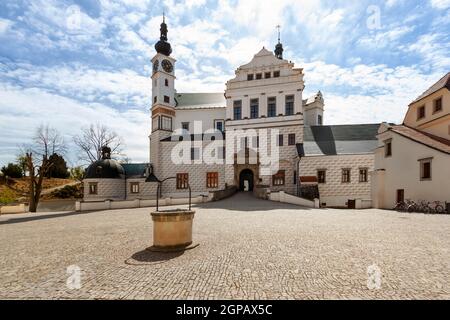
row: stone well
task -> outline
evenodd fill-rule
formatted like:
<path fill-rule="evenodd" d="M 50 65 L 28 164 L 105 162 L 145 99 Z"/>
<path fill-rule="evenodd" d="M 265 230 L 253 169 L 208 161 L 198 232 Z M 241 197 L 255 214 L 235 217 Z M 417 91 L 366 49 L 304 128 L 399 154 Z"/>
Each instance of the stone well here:
<path fill-rule="evenodd" d="M 193 248 L 192 243 L 192 233 L 193 219 L 196 212 L 192 210 L 177 209 L 173 210 L 156 211 L 151 213 L 153 224 L 153 246 L 148 248 L 153 251 L 164 252 L 168 252 L 188 249 Z"/>

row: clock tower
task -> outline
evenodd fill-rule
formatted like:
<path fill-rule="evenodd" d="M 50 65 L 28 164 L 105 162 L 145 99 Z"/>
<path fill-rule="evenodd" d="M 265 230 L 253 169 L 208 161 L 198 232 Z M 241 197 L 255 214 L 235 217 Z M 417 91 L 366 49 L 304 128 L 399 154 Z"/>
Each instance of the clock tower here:
<path fill-rule="evenodd" d="M 168 30 L 164 15 L 160 30 L 160 40 L 155 44 L 156 54 L 151 61 L 152 65 L 152 106 L 151 110 L 152 126 L 150 140 L 150 162 L 153 164 L 154 172 L 157 176 L 160 160 L 160 140 L 170 136 L 173 130 L 176 103 L 175 98 L 175 77 L 174 68 L 176 60 L 170 56 L 172 49 L 167 37 Z"/>

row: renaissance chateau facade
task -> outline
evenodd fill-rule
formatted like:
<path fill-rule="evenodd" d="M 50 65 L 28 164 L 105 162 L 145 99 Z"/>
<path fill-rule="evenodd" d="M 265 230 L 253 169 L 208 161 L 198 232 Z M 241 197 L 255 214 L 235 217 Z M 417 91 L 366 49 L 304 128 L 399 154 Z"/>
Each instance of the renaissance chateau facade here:
<path fill-rule="evenodd" d="M 191 192 L 192 196 L 215 199 L 238 190 L 252 192 L 258 197 L 267 198 L 272 194 L 281 192 L 300 199 L 319 199 L 320 206 L 345 207 L 349 206 L 370 207 L 393 207 L 400 191 L 407 197 L 410 184 L 415 196 L 420 196 L 413 179 L 406 180 L 404 185 L 395 186 L 390 180 L 399 175 L 413 176 L 415 172 L 405 173 L 399 168 L 385 163 L 385 157 L 378 154 L 389 143 L 393 154 L 396 147 L 402 143 L 398 137 L 391 137 L 395 131 L 408 140 L 403 130 L 412 130 L 410 142 L 430 147 L 429 156 L 418 162 L 419 181 L 429 181 L 420 178 L 421 172 L 426 169 L 419 167 L 426 159 L 434 159 L 433 167 L 450 163 L 450 118 L 449 79 L 440 81 L 441 89 L 440 104 L 439 130 L 429 123 L 421 136 L 422 129 L 410 125 L 415 106 L 411 107 L 403 127 L 384 124 L 341 125 L 324 126 L 324 97 L 320 91 L 310 97 L 303 97 L 305 86 L 303 69 L 283 58 L 283 47 L 279 39 L 273 52 L 262 47 L 248 63 L 236 68 L 234 79 L 228 80 L 222 93 L 178 93 L 176 89 L 176 62 L 167 35 L 167 25 L 163 20 L 160 39 L 155 45 L 156 53 L 152 60 L 152 94 L 150 148 L 150 164 L 120 164 L 110 158 L 109 149 L 104 147 L 103 159 L 88 167 L 84 183 L 84 201 L 155 199 L 157 186 L 161 183 L 161 197 L 184 198 Z M 448 172 L 434 176 L 434 184 L 450 182 Z M 443 192 L 436 200 L 450 200 Z"/>

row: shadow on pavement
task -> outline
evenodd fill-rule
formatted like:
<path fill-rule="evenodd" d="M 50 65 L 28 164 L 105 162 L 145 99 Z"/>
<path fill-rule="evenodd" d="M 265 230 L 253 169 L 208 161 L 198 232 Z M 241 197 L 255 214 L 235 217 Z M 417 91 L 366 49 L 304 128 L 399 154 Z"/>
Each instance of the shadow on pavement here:
<path fill-rule="evenodd" d="M 12 218 L 4 221 L 0 221 L 0 225 L 19 223 L 33 221 L 48 219 L 59 218 L 75 215 L 88 214 L 92 212 L 92 211 L 77 212 L 73 211 L 74 212 L 55 213 L 53 214 L 39 215 L 39 213 L 35 216 L 31 216 L 16 218 Z"/>
<path fill-rule="evenodd" d="M 176 258 L 184 254 L 184 251 L 180 251 L 167 253 L 159 252 L 155 252 L 145 249 L 135 253 L 129 258 L 125 260 L 125 264 L 130 265 L 146 265 L 163 263 Z"/>

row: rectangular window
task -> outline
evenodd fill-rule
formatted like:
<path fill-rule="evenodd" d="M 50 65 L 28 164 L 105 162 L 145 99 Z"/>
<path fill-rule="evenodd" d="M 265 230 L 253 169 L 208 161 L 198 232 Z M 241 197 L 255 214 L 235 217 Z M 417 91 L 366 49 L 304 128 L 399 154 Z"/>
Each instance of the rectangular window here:
<path fill-rule="evenodd" d="M 200 155 L 200 151 L 199 148 L 191 148 L 191 160 L 199 160 Z"/>
<path fill-rule="evenodd" d="M 272 176 L 272 185 L 275 186 L 281 186 L 285 185 L 285 171 L 283 170 L 279 170 L 278 173 Z"/>
<path fill-rule="evenodd" d="M 189 122 L 182 122 L 182 129 L 185 130 L 189 131 Z"/>
<path fill-rule="evenodd" d="M 432 159 L 422 159 L 424 160 L 420 160 L 420 175 L 421 181 L 431 180 L 432 178 Z"/>
<path fill-rule="evenodd" d="M 280 77 L 280 71 L 274 71 L 273 76 L 275 78 Z"/>
<path fill-rule="evenodd" d="M 278 137 L 278 146 L 283 146 L 284 142 L 283 138 L 283 134 L 279 134 Z"/>
<path fill-rule="evenodd" d="M 266 71 L 265 76 L 266 79 L 271 78 L 271 72 L 267 72 Z"/>
<path fill-rule="evenodd" d="M 391 140 L 387 140 L 384 142 L 385 146 L 385 157 L 391 157 L 392 155 L 392 140 L 390 139 Z"/>
<path fill-rule="evenodd" d="M 169 85 L 168 79 L 165 79 L 165 86 L 168 87 Z"/>
<path fill-rule="evenodd" d="M 296 141 L 295 136 L 295 134 L 289 134 L 288 137 L 288 145 L 295 145 Z"/>
<path fill-rule="evenodd" d="M 296 185 L 297 183 L 297 171 L 294 171 L 293 174 L 293 184 Z"/>
<path fill-rule="evenodd" d="M 269 97 L 268 99 L 267 116 L 270 117 L 276 117 L 276 97 Z"/>
<path fill-rule="evenodd" d="M 222 132 L 224 132 L 224 121 L 222 120 L 214 120 L 214 128 L 219 131 Z"/>
<path fill-rule="evenodd" d="M 154 99 L 154 103 L 158 102 L 157 101 L 157 96 L 155 96 Z"/>
<path fill-rule="evenodd" d="M 360 168 L 359 171 L 359 182 L 362 183 L 368 182 L 368 169 L 366 168 Z"/>
<path fill-rule="evenodd" d="M 161 116 L 161 128 L 164 130 L 172 131 L 172 119 L 171 117 Z"/>
<path fill-rule="evenodd" d="M 259 117 L 259 99 L 251 99 L 250 102 L 250 117 L 251 119 L 255 119 Z"/>
<path fill-rule="evenodd" d="M 158 130 L 159 128 L 159 117 L 154 117 L 152 120 L 152 131 Z"/>
<path fill-rule="evenodd" d="M 130 185 L 130 191 L 132 194 L 136 194 L 140 192 L 139 189 L 139 183 L 137 182 L 131 182 Z"/>
<path fill-rule="evenodd" d="M 168 96 L 164 96 L 164 102 L 166 103 L 170 103 L 170 98 Z"/>
<path fill-rule="evenodd" d="M 209 188 L 218 188 L 219 183 L 218 176 L 218 172 L 207 172 L 206 177 L 206 187 Z"/>
<path fill-rule="evenodd" d="M 257 73 L 256 76 L 256 80 L 258 80 L 262 79 L 262 73 Z"/>
<path fill-rule="evenodd" d="M 233 106 L 234 104 L 233 110 L 234 120 L 241 120 L 242 116 L 242 101 L 240 100 L 236 100 L 238 101 L 234 101 Z"/>
<path fill-rule="evenodd" d="M 425 118 L 425 106 L 422 106 L 418 108 L 417 111 L 417 120 L 419 120 Z"/>
<path fill-rule="evenodd" d="M 436 113 L 442 111 L 442 97 L 439 98 L 435 100 L 434 101 L 434 113 Z"/>
<path fill-rule="evenodd" d="M 325 184 L 326 182 L 326 170 L 317 170 L 317 175 L 318 183 L 321 184 Z"/>
<path fill-rule="evenodd" d="M 289 116 L 294 114 L 294 96 L 292 95 L 288 96 L 286 96 L 285 105 L 285 115 Z"/>
<path fill-rule="evenodd" d="M 322 115 L 318 115 L 318 125 L 322 125 L 323 124 Z"/>
<path fill-rule="evenodd" d="M 342 183 L 350 183 L 351 181 L 351 169 L 342 169 Z"/>
<path fill-rule="evenodd" d="M 176 176 L 176 188 L 179 189 L 187 189 L 188 187 L 188 173 L 178 173 Z"/>
<path fill-rule="evenodd" d="M 250 81 L 254 80 L 254 75 L 252 74 L 248 74 L 247 76 L 247 80 Z"/>
<path fill-rule="evenodd" d="M 90 182 L 92 183 L 89 183 L 89 194 L 92 195 L 97 195 L 98 193 L 98 183 L 94 182 Z"/>

